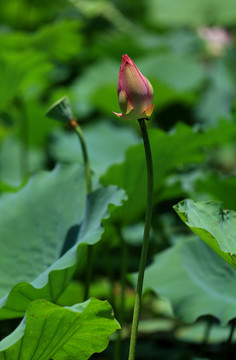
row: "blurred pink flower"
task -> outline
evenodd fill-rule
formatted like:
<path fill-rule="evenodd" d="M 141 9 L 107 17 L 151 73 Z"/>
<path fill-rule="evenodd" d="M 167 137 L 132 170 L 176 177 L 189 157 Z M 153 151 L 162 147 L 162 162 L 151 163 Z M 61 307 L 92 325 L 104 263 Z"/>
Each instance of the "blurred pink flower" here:
<path fill-rule="evenodd" d="M 117 116 L 125 119 L 132 120 L 149 117 L 153 113 L 154 104 L 152 104 L 153 100 L 153 89 L 151 84 L 142 74 L 136 66 L 130 57 L 127 54 L 122 56 L 122 63 L 120 67 L 118 82 L 118 97 L 119 105 L 123 113 L 118 113 L 114 112 Z"/>
<path fill-rule="evenodd" d="M 201 27 L 197 29 L 197 31 L 198 35 L 205 41 L 207 49 L 211 55 L 218 56 L 220 56 L 224 54 L 225 48 L 229 47 L 232 44 L 233 40 L 232 36 L 225 29 L 217 27 Z"/>

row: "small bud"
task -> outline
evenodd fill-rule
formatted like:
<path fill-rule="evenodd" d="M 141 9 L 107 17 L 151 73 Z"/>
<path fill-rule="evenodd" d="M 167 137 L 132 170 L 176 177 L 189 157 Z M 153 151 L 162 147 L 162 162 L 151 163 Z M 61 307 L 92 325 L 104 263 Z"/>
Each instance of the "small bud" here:
<path fill-rule="evenodd" d="M 65 123 L 69 123 L 73 118 L 73 116 L 70 104 L 68 97 L 64 96 L 58 100 L 50 106 L 46 113 L 46 116 L 55 120 Z"/>
<path fill-rule="evenodd" d="M 114 112 L 116 116 L 126 119 L 131 120 L 150 117 L 153 111 L 154 106 L 153 101 L 153 89 L 151 84 L 142 74 L 128 55 L 122 55 L 122 64 L 120 68 L 118 82 L 118 99 L 119 103 L 122 113 L 118 113 Z"/>

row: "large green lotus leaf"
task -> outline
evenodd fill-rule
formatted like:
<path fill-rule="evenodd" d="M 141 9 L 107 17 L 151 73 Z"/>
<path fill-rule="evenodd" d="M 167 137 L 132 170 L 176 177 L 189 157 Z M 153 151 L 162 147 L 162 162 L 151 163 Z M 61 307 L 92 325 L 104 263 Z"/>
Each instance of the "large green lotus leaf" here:
<path fill-rule="evenodd" d="M 31 174 L 43 168 L 45 160 L 45 155 L 41 149 L 34 149 L 32 148 L 27 150 L 24 144 L 15 137 L 11 136 L 4 139 L 0 146 L 0 182 L 8 185 L 11 187 L 19 187 L 27 175 L 27 174 Z"/>
<path fill-rule="evenodd" d="M 100 188 L 89 195 L 86 201 L 86 186 L 84 168 L 75 164 L 59 166 L 51 172 L 42 172 L 34 176 L 23 189 L 16 193 L 3 195 L 0 202 L 0 299 L 0 318 L 11 318 L 23 315 L 30 301 L 40 298 L 56 302 L 72 276 L 77 259 L 82 256 L 83 244 L 94 244 L 100 239 L 103 231 L 101 220 L 108 216 L 108 204 L 120 205 L 124 195 L 124 191 L 113 187 Z"/>
<path fill-rule="evenodd" d="M 150 140 L 153 158 L 154 178 L 154 198 L 155 204 L 163 199 L 163 194 L 167 186 L 169 188 L 167 181 L 168 176 L 180 171 L 183 171 L 186 167 L 203 161 L 205 157 L 205 152 L 201 149 L 208 148 L 215 144 L 221 144 L 228 141 L 236 135 L 236 127 L 232 124 L 223 121 L 216 129 L 212 129 L 205 133 L 200 133 L 195 131 L 183 124 L 178 124 L 174 132 L 170 133 L 166 133 L 160 130 L 156 129 L 149 130 Z M 125 189 L 129 199 L 119 212 L 119 208 L 116 212 L 117 221 L 128 223 L 135 221 L 145 211 L 146 205 L 146 168 L 143 144 L 138 144 L 128 149 L 125 160 L 122 164 L 118 164 L 111 166 L 101 180 L 103 184 L 114 184 Z"/>
<path fill-rule="evenodd" d="M 87 360 L 94 352 L 99 353 L 107 347 L 109 340 L 109 335 L 121 327 L 114 318 L 112 309 L 107 301 L 100 301 L 93 298 L 83 303 L 66 308 L 60 307 L 44 300 L 35 300 L 28 307 L 25 318 L 14 332 L 0 342 L 0 360 L 10 359 L 39 360 L 78 360 Z"/>
<path fill-rule="evenodd" d="M 173 307 L 174 313 L 185 322 L 194 322 L 199 316 L 211 315 L 219 319 L 224 325 L 229 321 L 236 316 L 236 289 L 234 285 L 236 281 L 236 274 L 235 270 L 218 256 L 214 251 L 198 238 L 191 237 L 181 241 L 174 246 L 164 251 L 155 257 L 153 263 L 145 270 L 144 289 L 150 289 L 154 291 L 160 296 L 169 299 Z"/>
<path fill-rule="evenodd" d="M 88 149 L 91 167 L 95 172 L 96 174 L 101 175 L 113 164 L 122 162 L 128 147 L 138 142 L 139 140 L 133 129 L 116 126 L 108 122 L 101 121 L 91 126 L 84 126 L 83 131 Z M 52 139 L 50 146 L 51 155 L 58 161 L 63 162 L 83 162 L 83 158 L 80 145 L 76 133 L 66 133 L 61 130 L 57 130 L 52 135 Z"/>
<path fill-rule="evenodd" d="M 189 199 L 187 199 L 174 206 L 175 210 L 180 217 L 191 230 L 200 237 L 218 254 L 233 267 L 236 269 L 236 241 L 235 237 L 236 231 L 236 212 L 229 210 L 222 210 L 222 203 L 211 201 L 203 201 L 195 202 Z"/>

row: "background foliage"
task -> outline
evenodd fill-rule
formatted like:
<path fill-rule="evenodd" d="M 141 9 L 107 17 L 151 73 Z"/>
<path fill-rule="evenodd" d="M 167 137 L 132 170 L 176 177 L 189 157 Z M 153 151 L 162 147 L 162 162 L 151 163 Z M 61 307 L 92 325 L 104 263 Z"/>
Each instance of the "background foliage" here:
<path fill-rule="evenodd" d="M 48 295 L 47 286 L 42 290 L 40 273 L 54 267 L 62 250 L 72 214 L 78 221 L 78 226 L 87 221 L 94 233 L 90 235 L 84 232 L 84 240 L 89 235 L 95 249 L 94 268 L 91 295 L 101 299 L 108 299 L 122 327 L 123 344 L 120 358 L 126 359 L 134 292 L 135 276 L 124 279 L 124 268 L 128 273 L 137 272 L 146 200 L 146 179 L 143 149 L 137 124 L 117 119 L 111 112 L 119 110 L 117 98 L 117 80 L 122 54 L 127 53 L 153 85 L 155 107 L 149 129 L 154 164 L 155 186 L 154 209 L 148 268 L 145 284 L 146 289 L 140 327 L 140 338 L 137 359 L 145 359 L 148 350 L 149 358 L 188 359 L 222 359 L 230 329 L 229 322 L 236 317 L 234 282 L 235 271 L 208 247 L 181 222 L 171 207 L 187 196 L 196 202 L 182 203 L 176 207 L 188 226 L 210 243 L 217 230 L 214 220 L 220 206 L 213 201 L 220 201 L 224 209 L 236 210 L 236 137 L 235 100 L 236 80 L 235 65 L 236 55 L 235 40 L 236 2 L 232 0 L 144 0 L 59 0 L 45 1 L 12 0 L 0 2 L 0 185 L 1 233 L 0 298 L 1 310 L 7 313 L 5 293 L 28 291 L 32 280 L 40 296 L 63 306 L 72 306 L 83 299 L 83 283 L 86 272 L 85 262 L 74 255 L 66 284 L 73 278 L 63 295 L 64 285 L 56 283 L 57 300 Z M 69 97 L 73 111 L 84 132 L 92 167 L 94 188 L 113 185 L 123 188 L 129 197 L 122 207 L 114 208 L 125 200 L 124 193 L 115 187 L 98 189 L 90 198 L 93 217 L 83 219 L 85 196 L 83 176 L 77 164 L 83 163 L 79 144 L 72 130 L 45 117 L 45 111 L 54 101 L 65 95 Z M 222 245 L 225 230 L 230 240 L 229 253 L 223 255 L 230 264 L 231 254 L 235 257 L 234 212 L 230 212 L 230 221 L 216 239 Z M 10 334 L 21 320 L 9 320 L 9 312 L 0 323 L 0 339 Z M 51 227 L 47 225 L 52 220 L 56 224 L 60 222 L 62 230 L 57 254 L 52 252 L 56 239 Z M 108 348 L 98 359 L 119 359 L 114 336 Z M 49 249 L 46 256 L 32 265 L 32 251 L 36 256 L 39 248 L 43 251 Z M 212 208 L 202 209 L 202 200 L 211 200 Z M 100 221 L 108 215 L 108 209 L 112 217 L 103 221 L 105 231 L 102 236 Z M 81 204 L 80 214 L 74 214 L 75 201 Z M 29 301 L 19 310 L 22 317 L 28 305 Z M 202 224 L 199 210 L 209 222 Z M 79 199 L 74 198 L 69 189 L 79 193 Z M 120 283 L 126 283 L 125 299 Z M 56 216 L 47 217 L 55 208 Z M 63 272 L 70 265 L 63 263 Z M 22 262 L 21 271 L 16 267 Z M 236 350 L 231 348 L 232 357 Z"/>

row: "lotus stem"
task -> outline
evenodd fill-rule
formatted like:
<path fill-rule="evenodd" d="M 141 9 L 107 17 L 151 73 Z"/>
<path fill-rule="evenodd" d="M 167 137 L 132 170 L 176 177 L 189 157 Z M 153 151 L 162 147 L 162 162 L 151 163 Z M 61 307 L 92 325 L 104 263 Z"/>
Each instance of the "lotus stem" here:
<path fill-rule="evenodd" d="M 145 222 L 142 247 L 139 269 L 138 277 L 137 286 L 135 297 L 134 309 L 130 343 L 129 354 L 128 360 L 134 360 L 135 358 L 136 345 L 137 341 L 138 329 L 140 313 L 144 274 L 145 270 L 148 250 L 149 238 L 150 233 L 152 212 L 153 192 L 153 170 L 151 149 L 145 122 L 145 119 L 138 119 L 139 122 L 143 139 L 144 146 L 146 159 L 147 173 L 147 204 Z"/>
<path fill-rule="evenodd" d="M 75 119 L 73 119 L 69 122 L 74 129 L 79 138 L 81 146 L 86 177 L 87 190 L 87 194 L 91 193 L 92 188 L 91 175 L 91 171 L 90 167 L 88 154 L 86 145 L 83 134 L 81 128 Z M 84 301 L 88 299 L 89 297 L 89 292 L 92 275 L 93 265 L 93 248 L 92 246 L 88 246 L 87 259 L 87 266 L 85 282 L 84 299 Z"/>

